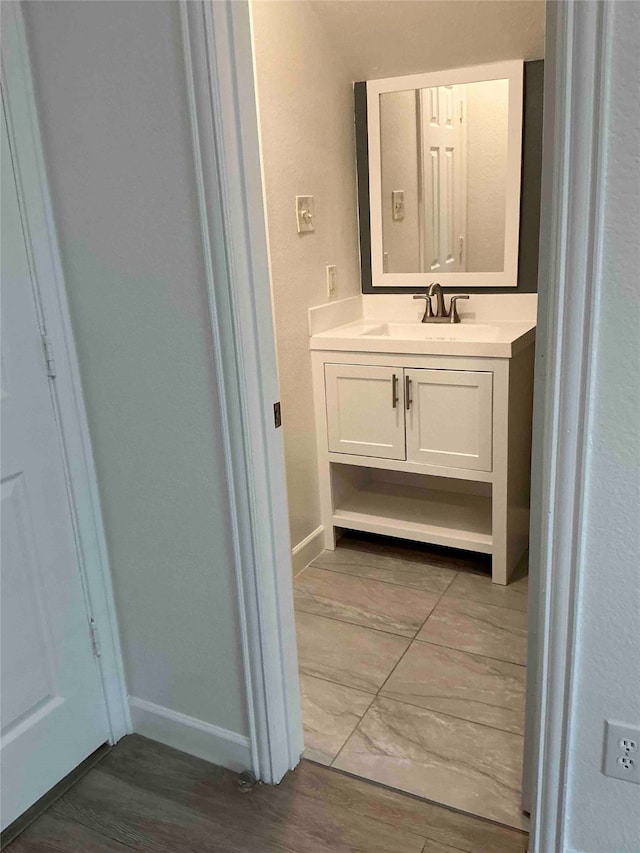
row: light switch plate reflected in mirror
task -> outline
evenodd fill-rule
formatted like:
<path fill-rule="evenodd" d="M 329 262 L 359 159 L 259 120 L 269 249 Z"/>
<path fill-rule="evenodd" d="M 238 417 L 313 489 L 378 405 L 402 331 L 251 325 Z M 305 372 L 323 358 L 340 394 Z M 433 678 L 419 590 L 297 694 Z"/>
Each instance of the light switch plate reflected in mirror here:
<path fill-rule="evenodd" d="M 314 197 L 310 195 L 298 195 L 296 198 L 296 209 L 297 233 L 313 232 L 315 230 L 314 219 Z"/>
<path fill-rule="evenodd" d="M 404 194 L 404 190 L 397 190 L 392 192 L 392 219 L 395 221 L 400 221 L 404 219 L 405 211 Z"/>

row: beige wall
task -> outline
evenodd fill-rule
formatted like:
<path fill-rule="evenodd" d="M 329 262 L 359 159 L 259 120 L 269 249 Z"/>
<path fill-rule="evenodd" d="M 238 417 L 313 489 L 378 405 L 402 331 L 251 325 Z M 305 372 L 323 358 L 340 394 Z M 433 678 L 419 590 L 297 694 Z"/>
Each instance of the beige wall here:
<path fill-rule="evenodd" d="M 325 264 L 337 265 L 338 299 L 357 294 L 360 290 L 356 197 L 353 87 L 354 76 L 345 59 L 327 35 L 315 11 L 315 5 L 303 0 L 252 0 L 254 44 L 273 299 L 281 390 L 292 544 L 296 545 L 320 525 L 316 448 L 307 319 L 307 308 L 327 301 Z M 312 194 L 315 200 L 315 232 L 297 235 L 295 217 L 295 195 Z"/>
<path fill-rule="evenodd" d="M 467 106 L 467 231 L 467 272 L 492 272 L 504 269 L 504 238 L 508 135 L 508 80 L 496 80 L 466 85 Z"/>
<path fill-rule="evenodd" d="M 545 0 L 315 0 L 314 7 L 329 30 L 332 42 L 348 56 L 358 80 L 372 79 L 461 67 L 510 59 L 542 59 L 544 51 Z"/>
<path fill-rule="evenodd" d="M 247 724 L 220 415 L 214 369 L 177 4 L 135 0 L 131 2 L 27 2 L 24 7 L 44 149 L 95 457 L 130 695 L 245 735 Z"/>
<path fill-rule="evenodd" d="M 419 244 L 417 120 L 415 89 L 383 94 L 380 99 L 380 141 L 381 149 L 383 250 L 387 255 L 387 272 L 410 273 L 419 270 L 420 259 Z M 404 219 L 393 220 L 392 191 L 403 190 L 405 206 Z"/>

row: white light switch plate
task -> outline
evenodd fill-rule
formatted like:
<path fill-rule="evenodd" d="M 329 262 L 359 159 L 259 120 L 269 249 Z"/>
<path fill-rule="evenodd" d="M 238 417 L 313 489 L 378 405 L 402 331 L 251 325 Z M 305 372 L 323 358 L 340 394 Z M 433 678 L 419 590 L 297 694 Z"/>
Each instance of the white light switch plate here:
<path fill-rule="evenodd" d="M 296 210 L 297 232 L 300 233 L 311 232 L 315 230 L 314 219 L 314 197 L 310 195 L 298 195 L 296 198 Z"/>

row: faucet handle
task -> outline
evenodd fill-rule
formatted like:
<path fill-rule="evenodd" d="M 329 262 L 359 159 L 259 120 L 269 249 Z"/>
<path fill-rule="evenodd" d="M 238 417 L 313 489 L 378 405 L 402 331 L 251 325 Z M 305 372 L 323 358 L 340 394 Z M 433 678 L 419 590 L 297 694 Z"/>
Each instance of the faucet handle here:
<path fill-rule="evenodd" d="M 433 317 L 433 312 L 432 308 L 431 297 L 427 294 L 414 294 L 413 297 L 414 300 L 419 299 L 425 299 L 426 301 L 425 311 L 421 322 L 425 322 L 426 319 Z"/>
<path fill-rule="evenodd" d="M 450 308 L 449 314 L 451 323 L 460 323 L 461 321 L 457 310 L 456 301 L 460 299 L 469 300 L 469 294 L 456 294 L 451 297 Z"/>

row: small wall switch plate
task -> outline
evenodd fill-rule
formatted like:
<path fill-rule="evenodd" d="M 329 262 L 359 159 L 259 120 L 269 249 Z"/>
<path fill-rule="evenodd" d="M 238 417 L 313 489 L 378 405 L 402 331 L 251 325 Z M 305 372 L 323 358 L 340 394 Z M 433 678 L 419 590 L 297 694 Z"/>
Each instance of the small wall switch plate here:
<path fill-rule="evenodd" d="M 336 265 L 327 265 L 326 268 L 327 293 L 328 297 L 333 297 L 336 292 Z"/>
<path fill-rule="evenodd" d="M 640 726 L 636 727 L 612 722 L 605 720 L 605 737 L 603 763 L 603 773 L 611 777 L 640 784 Z"/>
<path fill-rule="evenodd" d="M 404 191 L 400 190 L 392 191 L 392 219 L 398 221 L 404 219 L 405 212 Z"/>
<path fill-rule="evenodd" d="M 314 219 L 314 197 L 310 195 L 298 195 L 296 198 L 296 210 L 297 232 L 300 233 L 311 232 L 315 230 Z"/>

